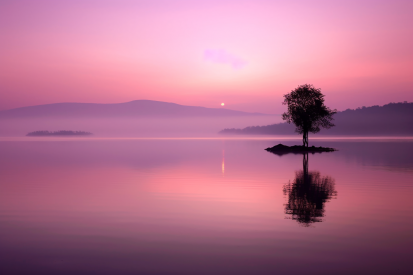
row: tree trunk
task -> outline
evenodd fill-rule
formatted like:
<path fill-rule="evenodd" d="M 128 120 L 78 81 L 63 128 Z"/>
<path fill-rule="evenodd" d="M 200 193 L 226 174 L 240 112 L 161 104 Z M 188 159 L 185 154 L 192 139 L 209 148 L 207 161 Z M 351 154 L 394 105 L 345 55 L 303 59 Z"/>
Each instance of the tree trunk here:
<path fill-rule="evenodd" d="M 308 147 L 308 133 L 309 132 L 305 131 L 303 133 L 303 145 L 304 147 Z"/>
<path fill-rule="evenodd" d="M 308 147 L 308 132 L 306 132 L 306 147 Z"/>
<path fill-rule="evenodd" d="M 306 143 L 305 142 L 306 137 L 305 139 L 306 135 L 305 130 L 303 133 L 303 146 L 304 148 Z"/>

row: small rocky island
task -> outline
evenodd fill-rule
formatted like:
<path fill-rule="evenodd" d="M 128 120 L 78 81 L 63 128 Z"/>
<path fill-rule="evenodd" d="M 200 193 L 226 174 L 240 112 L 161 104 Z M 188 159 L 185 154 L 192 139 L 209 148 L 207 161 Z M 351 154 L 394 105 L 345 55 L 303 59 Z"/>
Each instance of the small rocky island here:
<path fill-rule="evenodd" d="M 296 154 L 316 153 L 329 152 L 337 151 L 337 150 L 333 148 L 323 147 L 314 147 L 316 146 L 309 147 L 296 145 L 292 146 L 288 146 L 281 144 L 279 144 L 272 147 L 266 148 L 265 150 L 275 154 L 282 155 L 291 153 Z"/>
<path fill-rule="evenodd" d="M 56 131 L 47 131 L 44 130 L 40 131 L 36 131 L 28 133 L 26 136 L 81 136 L 92 135 L 92 133 L 81 131 L 70 131 L 66 130 Z"/>

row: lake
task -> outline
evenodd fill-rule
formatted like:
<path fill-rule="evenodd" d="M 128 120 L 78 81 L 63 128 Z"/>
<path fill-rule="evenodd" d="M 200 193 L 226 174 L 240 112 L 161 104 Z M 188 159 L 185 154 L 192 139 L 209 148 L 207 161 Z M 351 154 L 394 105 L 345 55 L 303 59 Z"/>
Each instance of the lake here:
<path fill-rule="evenodd" d="M 310 145 L 334 147 L 339 151 L 308 155 L 308 162 L 303 161 L 303 155 L 290 154 L 279 156 L 263 150 L 279 143 L 290 145 L 302 143 L 300 139 L 264 138 L 215 139 L 189 138 L 159 139 L 35 138 L 8 139 L 0 140 L 0 274 L 14 274 L 271 274 L 413 274 L 413 139 L 310 139 Z"/>

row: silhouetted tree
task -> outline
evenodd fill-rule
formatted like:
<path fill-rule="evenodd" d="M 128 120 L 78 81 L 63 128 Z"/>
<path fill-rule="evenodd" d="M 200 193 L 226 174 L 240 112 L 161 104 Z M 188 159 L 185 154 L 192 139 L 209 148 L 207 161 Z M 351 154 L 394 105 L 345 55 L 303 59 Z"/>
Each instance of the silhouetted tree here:
<path fill-rule="evenodd" d="M 338 110 L 332 110 L 324 105 L 324 96 L 321 92 L 321 89 L 316 89 L 313 85 L 307 84 L 303 85 L 299 86 L 288 94 L 284 95 L 284 100 L 283 104 L 288 106 L 288 111 L 282 114 L 282 119 L 287 121 L 289 123 L 294 123 L 296 127 L 296 132 L 303 134 L 303 146 L 308 146 L 308 132 L 316 133 L 320 131 L 320 126 L 327 129 L 332 127 L 335 125 L 331 122 L 333 119 L 332 117 Z"/>
<path fill-rule="evenodd" d="M 308 226 L 315 222 L 321 222 L 321 219 L 324 215 L 324 207 L 325 203 L 336 196 L 335 185 L 334 179 L 328 176 L 321 176 L 319 171 L 308 171 L 308 154 L 303 154 L 303 171 L 297 171 L 294 181 L 285 185 L 283 190 L 285 195 L 288 195 L 288 202 L 285 206 L 285 210 L 286 214 L 291 215 L 293 220 L 296 220 L 304 226 Z"/>

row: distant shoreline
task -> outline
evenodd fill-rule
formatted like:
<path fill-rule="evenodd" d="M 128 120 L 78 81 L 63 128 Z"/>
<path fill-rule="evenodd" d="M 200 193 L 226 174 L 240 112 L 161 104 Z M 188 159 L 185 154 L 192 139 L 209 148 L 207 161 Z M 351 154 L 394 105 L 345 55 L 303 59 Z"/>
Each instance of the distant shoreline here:
<path fill-rule="evenodd" d="M 328 136 L 413 136 L 413 110 L 413 103 L 402 102 L 404 103 L 391 103 L 381 106 L 375 106 L 359 108 L 354 110 L 349 109 L 338 113 L 333 116 L 335 127 L 323 130 L 320 134 Z M 220 131 L 219 134 L 230 135 L 293 135 L 296 128 L 294 124 L 282 123 L 260 126 L 251 126 L 243 128 L 227 128 Z"/>
<path fill-rule="evenodd" d="M 36 131 L 28 133 L 26 136 L 82 136 L 91 135 L 93 134 L 89 132 L 79 131 L 67 131 L 69 130 L 53 131 L 54 132 L 47 131 L 41 130 L 43 131 Z"/>

